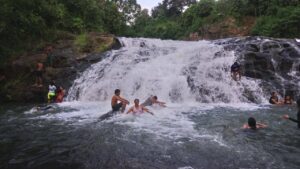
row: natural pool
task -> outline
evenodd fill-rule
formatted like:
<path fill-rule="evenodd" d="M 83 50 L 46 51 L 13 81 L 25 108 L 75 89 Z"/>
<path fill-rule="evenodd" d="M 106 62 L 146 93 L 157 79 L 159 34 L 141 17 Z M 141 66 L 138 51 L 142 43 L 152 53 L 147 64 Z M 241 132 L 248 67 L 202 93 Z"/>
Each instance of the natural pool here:
<path fill-rule="evenodd" d="M 280 117 L 285 113 L 295 118 L 297 110 L 296 106 L 247 105 L 216 105 L 210 104 L 186 105 L 172 104 L 165 108 L 155 107 L 151 108 L 155 115 L 144 114 L 139 116 L 121 114 L 104 121 L 97 120 L 100 116 L 109 110 L 109 104 L 92 102 L 67 102 L 45 111 L 35 111 L 31 105 L 16 105 L 0 106 L 0 169 L 7 169 L 57 169 L 76 168 L 80 169 L 119 168 L 138 169 L 142 168 L 149 169 L 155 168 L 168 169 L 238 169 L 284 169 L 296 169 L 300 167 L 300 132 L 295 123 L 284 120 Z M 247 131 L 240 129 L 250 116 L 254 117 L 259 121 L 266 123 L 268 128 L 255 131 Z"/>

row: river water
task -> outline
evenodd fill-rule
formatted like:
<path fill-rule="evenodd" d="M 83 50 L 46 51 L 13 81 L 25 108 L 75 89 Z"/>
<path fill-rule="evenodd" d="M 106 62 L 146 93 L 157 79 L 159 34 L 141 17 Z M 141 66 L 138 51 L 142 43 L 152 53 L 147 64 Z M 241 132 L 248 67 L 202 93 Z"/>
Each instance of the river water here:
<path fill-rule="evenodd" d="M 64 103 L 51 105 L 51 109 L 43 110 L 38 110 L 32 105 L 1 105 L 0 110 L 0 169 L 80 169 L 177 169 L 298 169 L 300 165 L 300 141 L 299 130 L 295 123 L 282 119 L 281 116 L 286 113 L 295 118 L 297 110 L 296 106 L 272 106 L 268 104 L 269 93 L 264 90 L 262 80 L 244 77 L 238 83 L 230 79 L 230 65 L 238 58 L 234 51 L 224 50 L 224 46 L 208 41 L 189 42 L 151 39 L 119 38 L 124 48 L 107 52 L 102 61 L 93 65 L 84 72 L 74 82 Z M 148 107 L 155 115 L 146 114 L 136 115 L 118 114 L 106 120 L 98 119 L 111 109 L 110 102 L 111 97 L 117 88 L 121 89 L 121 95 L 130 100 L 132 107 L 134 98 L 138 98 L 142 101 L 146 99 L 151 95 L 157 95 L 158 99 L 166 102 L 168 107 L 164 108 L 157 106 Z M 252 131 L 240 129 L 250 116 L 268 125 L 266 129 Z"/>
<path fill-rule="evenodd" d="M 103 121 L 98 120 L 108 107 L 96 102 L 67 102 L 60 105 L 54 105 L 52 109 L 44 111 L 37 111 L 28 106 L 7 106 L 1 108 L 0 121 L 0 169 L 7 169 L 22 168 L 26 169 L 79 168 L 95 169 L 100 168 L 143 168 L 147 169 L 158 168 L 172 169 L 176 168 L 195 169 L 229 169 L 233 168 L 250 169 L 256 168 L 263 169 L 294 169 L 300 168 L 300 140 L 299 131 L 295 123 L 281 119 L 282 114 L 296 115 L 296 106 L 283 106 L 271 107 L 267 105 L 246 105 L 232 106 L 205 104 L 182 107 L 182 105 L 171 104 L 166 108 L 153 107 L 154 116 L 143 114 L 138 116 L 121 114 L 117 115 L 110 119 Z M 268 128 L 255 131 L 249 131 L 240 129 L 250 115 L 260 121 L 267 124 Z"/>

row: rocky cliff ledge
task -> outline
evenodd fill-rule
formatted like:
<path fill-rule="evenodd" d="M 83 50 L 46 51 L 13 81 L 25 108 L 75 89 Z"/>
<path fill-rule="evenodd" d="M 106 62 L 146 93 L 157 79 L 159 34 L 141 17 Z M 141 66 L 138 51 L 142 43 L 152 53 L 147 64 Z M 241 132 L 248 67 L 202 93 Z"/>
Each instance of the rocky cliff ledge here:
<path fill-rule="evenodd" d="M 69 35 L 60 40 L 59 40 L 54 43 L 45 45 L 36 51 L 26 53 L 13 59 L 7 64 L 6 64 L 1 72 L 0 85 L 1 85 L 0 94 L 0 102 L 45 102 L 49 84 L 51 80 L 54 80 L 58 86 L 61 86 L 67 89 L 72 85 L 72 83 L 78 75 L 92 64 L 101 60 L 106 54 L 105 52 L 112 49 L 117 49 L 121 47 L 121 45 L 117 39 L 112 35 L 102 34 L 93 32 L 77 36 Z M 44 63 L 43 83 L 43 87 L 32 86 L 35 84 L 35 74 L 36 64 L 39 62 Z M 52 60 L 52 64 L 49 64 L 49 58 L 44 50 L 50 45 L 53 49 L 51 53 Z"/>

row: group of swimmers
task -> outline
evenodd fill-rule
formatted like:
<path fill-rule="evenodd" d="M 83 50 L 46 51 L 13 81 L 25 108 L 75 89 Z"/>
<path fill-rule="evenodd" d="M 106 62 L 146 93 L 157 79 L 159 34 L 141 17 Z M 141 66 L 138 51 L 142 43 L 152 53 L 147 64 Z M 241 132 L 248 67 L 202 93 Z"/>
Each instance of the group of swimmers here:
<path fill-rule="evenodd" d="M 158 100 L 157 96 L 150 96 L 148 99 L 141 104 L 139 104 L 139 99 L 135 99 L 134 102 L 134 106 L 130 108 L 127 112 L 127 114 L 131 113 L 135 114 L 148 113 L 153 115 L 153 112 L 149 111 L 150 110 L 146 108 L 146 106 L 150 106 L 154 104 L 157 104 L 163 107 L 166 107 L 165 102 L 158 101 Z M 116 89 L 111 101 L 112 111 L 116 112 L 117 111 L 121 111 L 123 114 L 126 108 L 126 105 L 129 105 L 130 102 L 124 98 L 123 99 L 120 95 L 121 93 L 120 89 Z M 251 129 L 255 130 L 261 128 L 265 128 L 268 126 L 265 124 L 256 122 L 255 118 L 251 117 L 250 117 L 247 124 L 244 124 L 243 128 L 246 129 Z M 286 115 L 281 116 L 285 119 L 291 120 L 292 121 L 298 123 L 298 128 L 300 128 L 300 99 L 298 100 L 297 101 L 298 111 L 297 115 L 297 119 L 292 118 L 287 115 Z M 276 100 L 275 96 L 277 96 L 277 92 L 273 92 L 271 97 L 270 100 L 273 100 L 279 103 L 278 98 Z M 293 100 L 288 97 L 286 101 L 280 102 L 281 105 L 283 103 L 288 104 L 292 104 Z"/>
<path fill-rule="evenodd" d="M 149 98 L 145 100 L 142 104 L 139 104 L 139 99 L 135 99 L 134 102 L 134 106 L 130 108 L 127 112 L 127 114 L 131 113 L 136 114 L 138 114 L 146 112 L 153 115 L 153 113 L 149 111 L 146 107 L 147 106 L 152 106 L 153 104 L 157 104 L 163 107 L 166 107 L 165 102 L 158 101 L 158 100 L 157 96 L 150 96 Z M 126 105 L 129 105 L 130 102 L 124 98 L 123 99 L 120 95 L 121 93 L 120 89 L 116 89 L 114 93 L 115 93 L 111 100 L 111 104 L 113 112 L 114 111 L 121 111 L 123 114 L 125 110 L 126 109 Z"/>
<path fill-rule="evenodd" d="M 277 92 L 272 92 L 271 96 L 269 100 L 270 104 L 279 105 L 287 104 L 289 105 L 293 104 L 293 99 L 288 95 L 287 94 L 283 100 L 279 100 L 278 97 Z M 243 128 L 246 129 L 255 129 L 253 130 L 260 128 L 265 128 L 268 126 L 266 125 L 261 123 L 257 123 L 255 119 L 252 117 L 251 116 L 248 120 L 248 124 L 244 124 Z M 283 115 L 282 118 L 292 121 L 298 124 L 298 128 L 300 128 L 300 99 L 299 99 L 295 102 L 297 103 L 298 111 L 297 115 L 297 119 L 292 118 L 287 115 Z"/>
<path fill-rule="evenodd" d="M 279 100 L 277 92 L 273 92 L 272 91 L 271 96 L 269 100 L 269 103 L 272 104 L 278 105 L 287 104 L 291 104 L 293 103 L 293 99 L 290 97 L 292 96 L 286 95 L 283 100 Z"/>

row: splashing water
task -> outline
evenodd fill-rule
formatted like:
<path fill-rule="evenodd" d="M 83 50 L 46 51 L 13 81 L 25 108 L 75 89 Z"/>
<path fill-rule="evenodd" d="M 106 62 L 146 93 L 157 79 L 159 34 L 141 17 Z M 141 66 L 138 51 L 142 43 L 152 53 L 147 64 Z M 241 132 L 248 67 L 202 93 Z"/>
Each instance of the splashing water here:
<path fill-rule="evenodd" d="M 75 81 L 69 92 L 68 100 L 89 101 L 106 101 L 110 99 L 115 89 L 119 88 L 122 92 L 121 94 L 126 98 L 133 100 L 134 98 L 145 99 L 151 95 L 158 95 L 159 99 L 169 102 L 178 103 L 202 102 L 209 103 L 238 103 L 249 102 L 249 95 L 255 98 L 256 102 L 262 103 L 266 101 L 262 96 L 262 91 L 258 84 L 259 82 L 249 78 L 244 78 L 239 82 L 233 81 L 230 76 L 230 66 L 235 60 L 234 52 L 225 51 L 222 46 L 214 44 L 208 41 L 189 42 L 165 40 L 165 41 L 154 39 L 141 39 L 119 38 L 124 47 L 119 50 L 111 51 L 110 56 L 93 66 L 83 73 L 81 77 Z"/>

